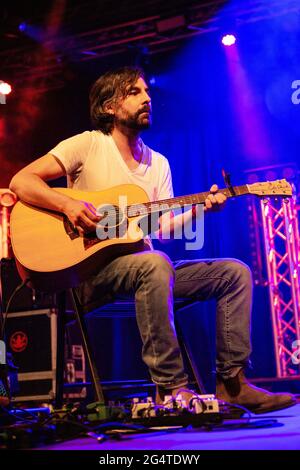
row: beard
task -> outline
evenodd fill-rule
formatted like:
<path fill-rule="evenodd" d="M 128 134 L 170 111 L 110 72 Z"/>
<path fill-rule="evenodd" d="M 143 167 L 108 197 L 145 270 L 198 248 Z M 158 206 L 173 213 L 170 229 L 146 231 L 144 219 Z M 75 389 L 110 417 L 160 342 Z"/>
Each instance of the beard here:
<path fill-rule="evenodd" d="M 151 113 L 149 112 L 149 108 L 138 111 L 132 115 L 131 116 L 128 112 L 123 116 L 115 116 L 115 123 L 133 130 L 140 131 L 150 128 L 151 124 Z M 146 115 L 141 115 L 146 112 L 150 113 L 149 114 L 146 118 Z"/>

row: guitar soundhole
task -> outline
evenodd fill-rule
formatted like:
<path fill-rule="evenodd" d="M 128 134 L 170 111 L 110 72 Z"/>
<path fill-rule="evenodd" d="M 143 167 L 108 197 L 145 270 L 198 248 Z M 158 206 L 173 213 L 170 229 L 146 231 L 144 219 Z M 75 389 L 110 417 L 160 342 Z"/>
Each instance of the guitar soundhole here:
<path fill-rule="evenodd" d="M 102 205 L 97 208 L 97 213 L 101 218 L 97 225 L 96 234 L 98 240 L 104 240 L 122 237 L 125 235 L 128 225 L 128 220 L 124 213 L 120 207 L 116 205 Z"/>

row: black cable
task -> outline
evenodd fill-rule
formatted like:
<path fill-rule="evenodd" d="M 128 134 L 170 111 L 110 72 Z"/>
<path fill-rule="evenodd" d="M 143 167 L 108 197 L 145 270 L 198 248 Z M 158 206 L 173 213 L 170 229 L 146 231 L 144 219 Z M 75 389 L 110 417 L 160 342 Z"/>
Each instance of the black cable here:
<path fill-rule="evenodd" d="M 4 408 L 6 407 L 1 407 L 1 413 L 3 413 L 13 418 L 16 422 L 20 421 L 24 422 L 28 424 L 32 424 L 33 422 L 34 421 L 28 418 L 23 417 L 19 415 L 17 415 L 11 412 L 11 410 Z M 5 426 L 2 426 L 0 425 L 1 428 L 5 428 Z M 18 408 L 15 409 L 18 410 Z"/>
<path fill-rule="evenodd" d="M 247 408 L 241 405 L 231 403 L 224 400 L 218 400 L 219 403 L 224 404 L 229 407 L 235 409 L 245 411 L 243 412 L 247 414 L 247 419 L 250 420 L 252 416 L 251 415 L 251 411 Z"/>
<path fill-rule="evenodd" d="M 22 281 L 22 283 L 17 286 L 14 290 L 9 299 L 6 305 L 6 308 L 4 312 L 3 313 L 3 320 L 1 330 L 1 334 L 0 338 L 4 340 L 5 325 L 8 316 L 9 310 L 11 303 L 15 296 L 22 288 L 26 286 L 26 285 L 29 281 L 29 278 L 26 278 L 26 279 Z"/>
<path fill-rule="evenodd" d="M 31 412 L 27 409 L 20 408 L 13 406 L 8 410 L 11 415 L 16 416 L 17 419 L 19 415 L 27 415 L 30 417 L 26 418 L 22 418 L 27 420 L 31 423 L 33 419 L 36 422 L 41 422 L 42 420 L 38 415 Z"/>

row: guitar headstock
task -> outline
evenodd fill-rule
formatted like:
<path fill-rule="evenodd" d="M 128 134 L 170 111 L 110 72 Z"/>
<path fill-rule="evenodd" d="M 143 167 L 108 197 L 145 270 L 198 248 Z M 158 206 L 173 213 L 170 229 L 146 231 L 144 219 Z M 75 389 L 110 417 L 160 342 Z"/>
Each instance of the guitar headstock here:
<path fill-rule="evenodd" d="M 260 182 L 252 184 L 247 185 L 249 193 L 259 196 L 268 197 L 273 196 L 292 197 L 292 187 L 285 178 L 280 180 L 271 181 L 265 182 Z"/>

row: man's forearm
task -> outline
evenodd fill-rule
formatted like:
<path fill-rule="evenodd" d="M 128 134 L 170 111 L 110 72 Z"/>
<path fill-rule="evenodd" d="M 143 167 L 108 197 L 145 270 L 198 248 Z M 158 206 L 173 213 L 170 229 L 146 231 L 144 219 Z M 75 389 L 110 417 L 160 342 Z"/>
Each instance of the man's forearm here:
<path fill-rule="evenodd" d="M 39 176 L 31 173 L 17 174 L 12 180 L 9 187 L 15 193 L 16 193 L 20 200 L 36 206 L 56 211 L 63 212 L 66 204 L 70 199 L 69 197 L 56 191 L 48 186 L 48 184 L 42 180 Z"/>
<path fill-rule="evenodd" d="M 184 226 L 189 225 L 192 223 L 193 216 L 192 209 L 191 209 L 181 213 L 180 213 L 170 219 L 170 223 L 169 227 L 171 238 L 173 238 L 175 234 L 176 233 L 180 230 L 181 231 Z"/>

